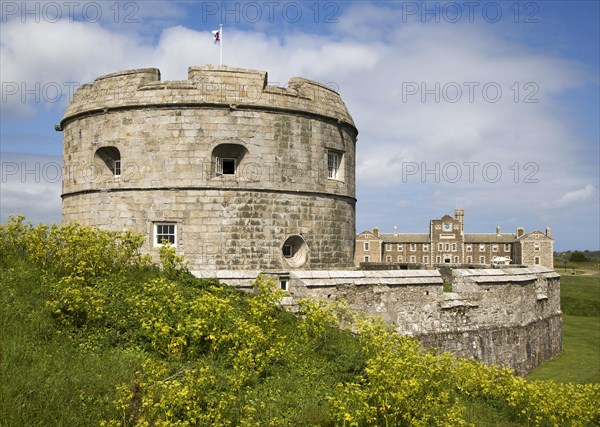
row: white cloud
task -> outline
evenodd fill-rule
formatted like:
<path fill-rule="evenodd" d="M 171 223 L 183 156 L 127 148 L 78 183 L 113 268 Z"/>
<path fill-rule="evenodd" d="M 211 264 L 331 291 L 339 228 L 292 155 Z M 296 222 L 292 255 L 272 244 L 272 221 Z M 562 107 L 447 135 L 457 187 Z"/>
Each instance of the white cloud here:
<path fill-rule="evenodd" d="M 598 189 L 591 184 L 587 183 L 583 188 L 565 193 L 560 198 L 555 200 L 548 204 L 552 207 L 562 208 L 563 207 L 574 207 L 578 204 L 598 197 Z"/>

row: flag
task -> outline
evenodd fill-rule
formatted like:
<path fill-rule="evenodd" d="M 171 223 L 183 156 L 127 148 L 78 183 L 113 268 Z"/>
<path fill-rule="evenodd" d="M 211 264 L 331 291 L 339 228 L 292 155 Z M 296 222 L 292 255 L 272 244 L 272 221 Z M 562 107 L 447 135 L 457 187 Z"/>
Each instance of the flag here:
<path fill-rule="evenodd" d="M 216 30 L 212 31 L 214 43 L 216 44 L 220 44 L 221 40 L 221 35 L 220 30 Z"/>

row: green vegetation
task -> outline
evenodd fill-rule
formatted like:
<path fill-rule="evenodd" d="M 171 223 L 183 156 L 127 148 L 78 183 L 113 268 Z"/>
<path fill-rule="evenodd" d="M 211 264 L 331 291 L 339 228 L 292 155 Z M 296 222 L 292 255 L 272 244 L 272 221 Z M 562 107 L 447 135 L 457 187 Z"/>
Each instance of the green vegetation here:
<path fill-rule="evenodd" d="M 584 262 L 588 261 L 588 260 L 584 253 L 579 251 L 576 251 L 572 253 L 569 258 L 569 261 L 574 262 Z"/>
<path fill-rule="evenodd" d="M 531 381 L 516 377 L 509 371 L 444 354 L 437 355 L 423 350 L 416 341 L 398 335 L 382 322 L 353 313 L 342 306 L 303 301 L 298 315 L 287 311 L 277 304 L 284 294 L 268 281 L 257 279 L 254 294 L 244 294 L 212 280 L 198 280 L 188 273 L 183 259 L 167 246 L 161 249 L 161 269 L 139 253 L 142 237 L 128 233 L 117 233 L 75 226 L 31 226 L 16 217 L 0 228 L 0 319 L 2 330 L 0 341 L 0 419 L 3 427 L 32 425 L 55 426 L 367 426 L 566 425 L 589 426 L 600 423 L 600 386 Z"/>
<path fill-rule="evenodd" d="M 563 320 L 563 351 L 558 357 L 543 364 L 528 375 L 527 379 L 545 380 L 550 379 L 558 382 L 591 383 L 600 383 L 600 317 L 591 317 L 564 315 Z"/>
<path fill-rule="evenodd" d="M 578 275 L 564 274 L 561 278 L 561 308 L 564 314 L 563 319 L 563 352 L 556 358 L 543 364 L 528 375 L 528 379 L 550 379 L 560 382 L 589 383 L 600 383 L 600 275 L 587 272 L 588 275 Z"/>
<path fill-rule="evenodd" d="M 578 316 L 591 316 L 600 317 L 600 274 L 594 275 L 581 275 L 577 276 L 569 275 L 563 275 L 561 278 L 561 308 L 564 314 Z"/>
<path fill-rule="evenodd" d="M 568 260 L 575 255 L 576 258 L 581 258 L 581 253 L 586 261 L 593 262 L 597 263 L 600 262 L 600 251 L 596 250 L 596 251 L 583 250 L 585 251 L 575 251 L 555 252 L 554 254 L 555 258 Z M 574 261 L 576 260 L 571 260 Z"/>
<path fill-rule="evenodd" d="M 587 251 L 578 251 L 556 252 L 554 254 L 554 264 L 556 271 L 564 275 L 578 275 L 582 274 L 587 275 L 600 274 L 600 251 Z"/>

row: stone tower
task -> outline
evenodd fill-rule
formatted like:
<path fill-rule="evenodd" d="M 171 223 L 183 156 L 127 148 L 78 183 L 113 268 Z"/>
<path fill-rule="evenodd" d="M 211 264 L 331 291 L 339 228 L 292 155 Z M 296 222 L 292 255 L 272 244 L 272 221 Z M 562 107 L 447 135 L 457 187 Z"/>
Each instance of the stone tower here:
<path fill-rule="evenodd" d="M 292 78 L 286 88 L 268 86 L 266 72 L 236 68 L 203 66 L 189 68 L 187 81 L 161 81 L 159 69 L 152 68 L 123 71 L 99 77 L 93 83 L 81 86 L 75 94 L 58 128 L 63 131 L 63 175 L 62 220 L 114 230 L 130 229 L 147 237 L 144 250 L 153 255 L 164 241 L 172 242 L 195 270 L 271 270 L 347 268 L 353 265 L 355 229 L 355 147 L 357 130 L 345 105 L 337 92 L 322 84 L 301 78 Z"/>

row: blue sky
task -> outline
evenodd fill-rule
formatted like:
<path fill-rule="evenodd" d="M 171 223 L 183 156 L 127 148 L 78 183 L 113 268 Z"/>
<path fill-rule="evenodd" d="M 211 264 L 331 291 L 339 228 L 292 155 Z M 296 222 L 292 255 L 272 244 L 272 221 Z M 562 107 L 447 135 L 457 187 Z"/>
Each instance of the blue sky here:
<path fill-rule="evenodd" d="M 2 169 L 0 196 L 2 223 L 11 213 L 22 212 L 33 222 L 60 222 L 61 133 L 55 131 L 74 88 L 101 75 L 129 68 L 160 67 L 163 80 L 185 79 L 188 65 L 218 64 L 220 50 L 212 43 L 211 31 L 224 24 L 224 65 L 266 70 L 271 83 L 284 86 L 291 76 L 303 76 L 336 86 L 345 101 L 360 131 L 357 147 L 357 232 L 377 226 L 384 231 L 427 232 L 429 220 L 464 207 L 467 232 L 494 232 L 496 225 L 508 233 L 523 225 L 527 231 L 551 227 L 557 250 L 599 248 L 599 165 L 600 136 L 599 123 L 600 18 L 599 1 L 474 2 L 458 1 L 368 1 L 178 2 L 154 1 L 92 2 L 22 2 L 2 1 L 0 67 L 2 87 L 0 146 Z"/>

